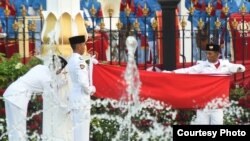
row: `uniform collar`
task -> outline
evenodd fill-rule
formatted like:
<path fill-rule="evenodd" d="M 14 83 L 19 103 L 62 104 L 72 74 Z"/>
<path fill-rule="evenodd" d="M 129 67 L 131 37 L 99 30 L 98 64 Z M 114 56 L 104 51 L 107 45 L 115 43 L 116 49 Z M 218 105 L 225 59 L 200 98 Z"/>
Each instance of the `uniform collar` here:
<path fill-rule="evenodd" d="M 79 57 L 77 56 L 81 57 L 83 56 L 78 53 L 73 53 L 73 55 Z"/>

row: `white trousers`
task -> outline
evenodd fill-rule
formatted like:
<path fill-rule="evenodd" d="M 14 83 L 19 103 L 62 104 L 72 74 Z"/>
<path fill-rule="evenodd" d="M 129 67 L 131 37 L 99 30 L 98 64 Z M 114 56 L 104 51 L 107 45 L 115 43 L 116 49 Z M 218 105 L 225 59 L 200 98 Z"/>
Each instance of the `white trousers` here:
<path fill-rule="evenodd" d="M 150 56 L 152 56 L 152 64 L 155 58 L 156 63 L 158 63 L 158 50 L 156 42 L 155 41 L 155 46 L 153 41 L 149 41 L 148 43 L 149 49 L 147 48 L 145 51 L 145 47 L 141 48 L 141 40 L 138 40 L 138 49 L 137 47 L 138 54 L 137 52 L 138 58 L 138 63 L 145 63 L 145 58 L 147 62 L 148 61 L 150 60 Z M 145 57 L 146 54 L 146 59 Z"/>
<path fill-rule="evenodd" d="M 78 110 L 72 110 L 73 126 L 73 135 L 74 141 L 89 141 L 90 127 L 90 120 L 91 122 L 90 113 L 90 109 L 78 109 L 80 110 L 76 109 Z"/>
<path fill-rule="evenodd" d="M 148 43 L 150 51 L 151 52 L 147 54 L 149 55 L 148 58 L 150 58 L 150 53 L 152 56 L 152 64 L 155 59 L 156 62 L 154 63 L 158 63 L 158 48 L 156 42 L 157 41 L 153 42 L 155 41 L 149 41 Z"/>
<path fill-rule="evenodd" d="M 13 104 L 7 100 L 5 100 L 6 119 L 7 123 L 8 139 L 8 141 L 27 141 L 26 136 L 26 118 L 27 110 L 25 110 L 21 109 Z"/>
<path fill-rule="evenodd" d="M 223 109 L 200 109 L 202 110 L 197 110 L 197 115 L 196 120 L 194 124 L 212 125 L 223 125 Z"/>

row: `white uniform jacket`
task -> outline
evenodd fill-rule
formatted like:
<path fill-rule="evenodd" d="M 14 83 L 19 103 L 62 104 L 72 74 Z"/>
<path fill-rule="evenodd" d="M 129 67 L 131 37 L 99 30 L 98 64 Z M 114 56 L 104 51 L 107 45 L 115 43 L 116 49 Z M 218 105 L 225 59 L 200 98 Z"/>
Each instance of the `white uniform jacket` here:
<path fill-rule="evenodd" d="M 24 75 L 11 84 L 6 90 L 3 96 L 4 96 L 4 99 L 8 101 L 22 109 L 27 109 L 27 106 L 32 94 L 37 93 L 41 93 L 45 91 L 43 90 L 50 89 L 51 80 L 51 76 L 50 71 L 48 67 L 44 65 L 38 65 L 32 68 Z"/>
<path fill-rule="evenodd" d="M 232 74 L 238 72 L 243 72 L 245 71 L 245 67 L 243 65 L 239 64 L 235 64 L 231 63 L 227 60 L 219 60 L 220 64 L 218 68 L 216 68 L 214 64 L 207 61 L 200 61 L 196 63 L 198 64 L 188 68 L 183 68 L 175 70 L 174 71 L 175 73 L 179 73 L 196 74 Z"/>
<path fill-rule="evenodd" d="M 89 68 L 88 64 L 86 64 L 85 60 L 81 55 L 77 53 L 73 53 L 69 59 L 68 62 L 68 66 L 69 72 L 71 79 L 72 84 L 71 85 L 72 88 L 71 89 L 69 99 L 70 108 L 73 109 L 83 109 L 81 108 L 87 109 L 85 108 L 89 109 L 91 108 L 90 97 L 91 93 L 96 90 L 94 90 L 94 86 L 90 85 L 90 75 Z"/>
<path fill-rule="evenodd" d="M 219 65 L 217 69 L 216 66 L 214 64 L 207 61 L 201 61 L 197 63 L 198 64 L 188 68 L 186 68 L 178 69 L 173 72 L 177 73 L 181 73 L 198 74 L 220 74 L 224 75 L 231 74 L 238 72 L 243 72 L 245 71 L 245 67 L 243 65 L 239 64 L 235 64 L 231 63 L 227 60 L 219 60 L 220 65 Z M 223 123 L 223 109 L 220 108 L 216 109 L 210 109 L 204 108 L 206 109 L 198 109 L 197 112 L 197 117 L 194 123 L 192 124 L 211 124 L 222 125 Z"/>

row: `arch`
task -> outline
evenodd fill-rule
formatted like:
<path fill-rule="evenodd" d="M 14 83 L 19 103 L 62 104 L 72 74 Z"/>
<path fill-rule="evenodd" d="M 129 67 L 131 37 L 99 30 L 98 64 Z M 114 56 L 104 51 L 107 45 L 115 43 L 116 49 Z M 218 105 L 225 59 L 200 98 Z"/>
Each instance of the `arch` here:
<path fill-rule="evenodd" d="M 72 32 L 71 28 L 68 27 L 72 27 L 72 21 L 73 21 L 70 15 L 70 14 L 65 12 L 65 14 L 64 12 L 60 18 L 59 23 L 59 32 L 60 30 L 59 39 L 59 44 L 69 44 L 69 42 L 68 38 L 72 35 Z"/>
<path fill-rule="evenodd" d="M 56 16 L 52 13 L 49 13 L 45 20 L 42 31 L 41 35 L 42 39 L 41 37 L 43 43 L 48 43 L 49 37 L 48 39 L 48 34 L 50 33 L 54 30 L 57 20 Z"/>
<path fill-rule="evenodd" d="M 86 39 L 88 39 L 88 35 L 87 30 L 86 28 L 84 19 L 80 13 L 78 14 L 77 14 L 75 18 L 75 22 L 77 27 L 78 34 L 81 35 L 85 35 Z"/>

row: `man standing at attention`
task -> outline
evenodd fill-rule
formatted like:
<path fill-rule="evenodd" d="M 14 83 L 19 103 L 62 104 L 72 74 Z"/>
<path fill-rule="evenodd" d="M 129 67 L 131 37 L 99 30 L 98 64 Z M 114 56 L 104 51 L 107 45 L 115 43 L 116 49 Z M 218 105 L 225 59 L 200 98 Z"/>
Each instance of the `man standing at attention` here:
<path fill-rule="evenodd" d="M 172 71 L 175 73 L 179 73 L 198 74 L 231 74 L 239 72 L 243 72 L 245 71 L 245 67 L 243 65 L 239 64 L 233 64 L 226 60 L 219 59 L 220 51 L 220 46 L 215 44 L 207 44 L 206 47 L 206 54 L 207 60 L 205 61 L 199 61 L 198 64 L 188 68 L 183 68 Z M 207 108 L 203 109 L 198 109 L 196 115 L 197 113 L 197 117 L 195 123 L 196 124 L 203 124 L 218 125 L 222 125 L 223 123 L 223 109 L 219 107 L 218 108 L 208 109 Z"/>
<path fill-rule="evenodd" d="M 70 78 L 71 78 L 72 86 L 69 98 L 71 114 L 72 114 L 73 128 L 73 135 L 74 141 L 89 141 L 90 125 L 91 118 L 90 117 L 91 102 L 90 95 L 94 94 L 96 90 L 95 86 L 91 85 L 91 82 L 89 66 L 86 61 L 83 57 L 84 52 L 86 52 L 85 37 L 84 35 L 80 35 L 82 36 L 78 36 L 70 37 L 69 40 L 70 44 L 73 50 L 73 52 L 68 61 L 68 65 Z"/>

